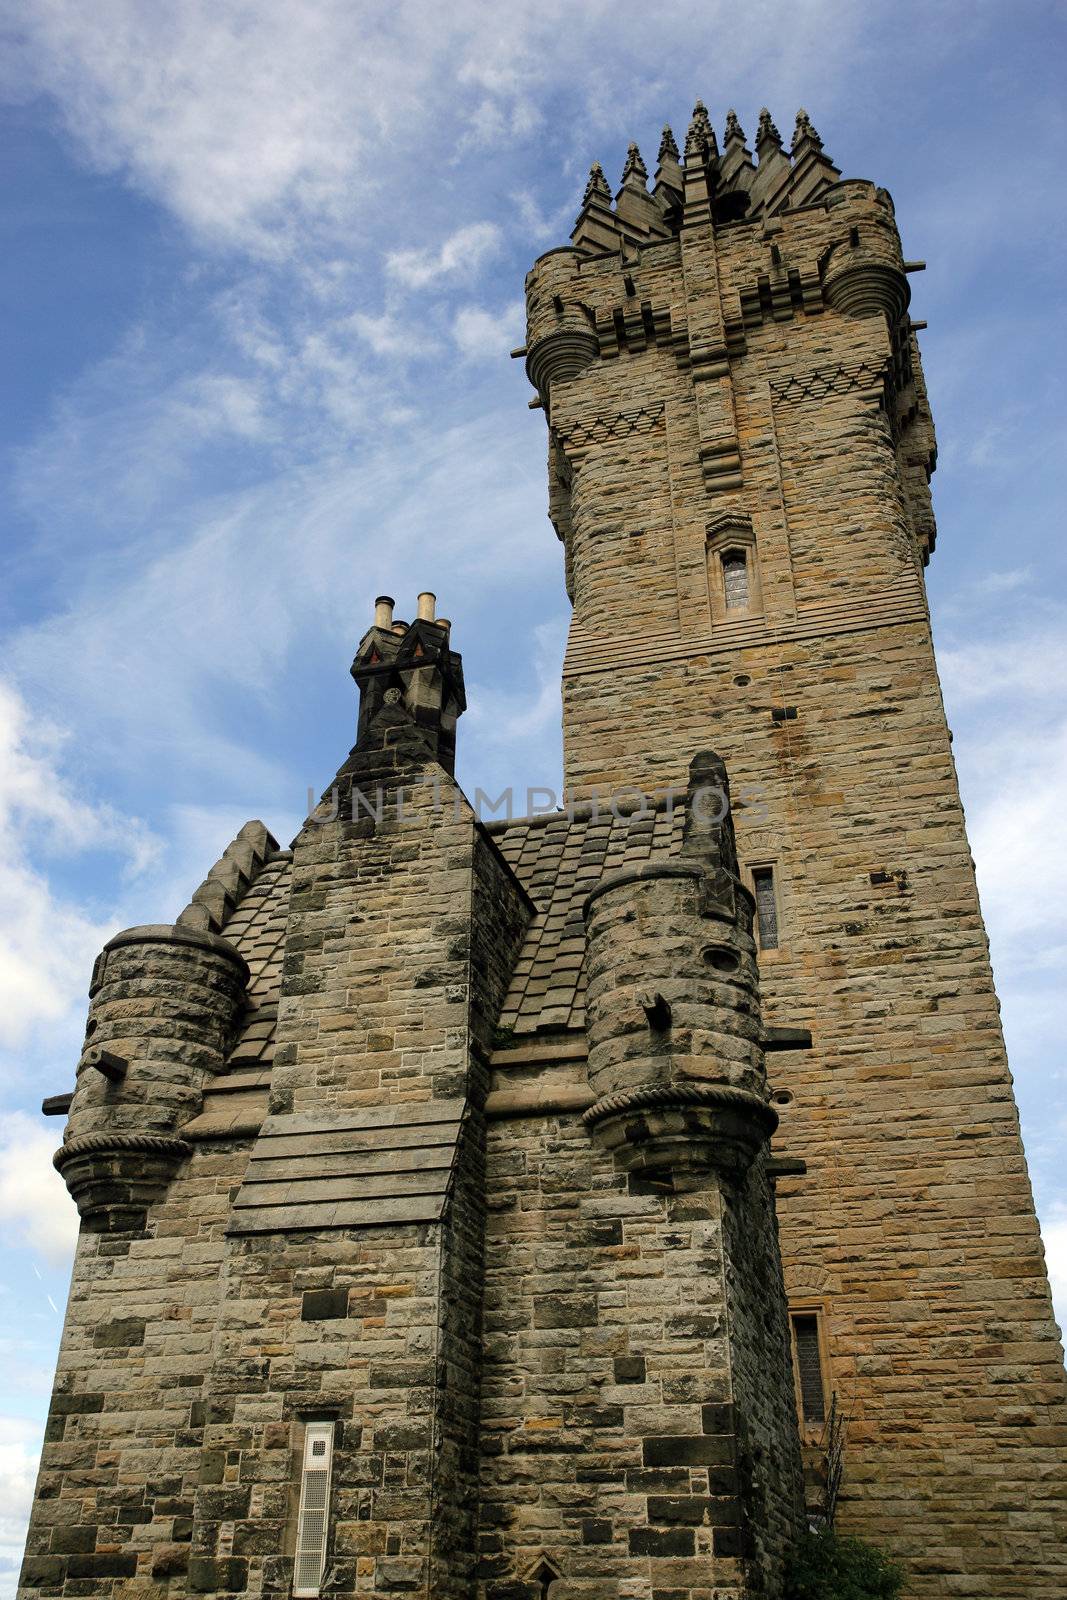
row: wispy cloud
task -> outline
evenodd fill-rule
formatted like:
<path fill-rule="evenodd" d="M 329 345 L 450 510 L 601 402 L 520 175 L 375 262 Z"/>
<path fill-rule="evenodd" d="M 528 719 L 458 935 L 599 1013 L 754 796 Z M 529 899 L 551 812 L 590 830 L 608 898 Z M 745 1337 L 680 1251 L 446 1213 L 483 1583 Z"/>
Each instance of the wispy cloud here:
<path fill-rule="evenodd" d="M 384 260 L 387 275 L 410 288 L 419 289 L 456 277 L 466 280 L 477 276 L 485 262 L 500 251 L 502 240 L 501 230 L 494 222 L 479 222 L 466 225 L 450 235 L 436 248 L 408 249 L 390 252 Z"/>
<path fill-rule="evenodd" d="M 489 22 L 483 0 L 456 0 L 446 8 L 408 0 L 385 6 L 353 7 L 344 0 L 310 0 L 297 14 L 287 0 L 260 0 L 254 9 L 215 0 L 177 0 L 167 7 L 115 0 L 104 11 L 65 0 L 42 0 L 17 18 L 24 43 L 16 79 L 55 96 L 71 133 L 97 168 L 120 173 L 210 243 L 275 260 L 304 253 L 310 241 L 336 240 L 374 208 L 409 214 L 413 192 L 430 197 L 451 163 L 469 153 L 490 161 L 542 135 L 561 89 L 572 99 L 568 120 L 586 136 L 619 127 L 622 115 L 660 114 L 667 93 L 709 94 L 722 87 L 721 33 L 731 34 L 731 100 L 745 87 L 757 105 L 778 94 L 824 104 L 848 97 L 847 68 L 860 52 L 877 67 L 880 34 L 907 37 L 936 60 L 945 48 L 946 28 L 933 25 L 924 7 L 902 0 L 890 19 L 840 0 L 815 0 L 800 12 L 758 0 L 742 16 L 728 0 L 706 6 L 699 30 L 685 11 L 651 11 L 638 0 L 592 0 L 578 9 L 559 0 L 519 0 Z M 655 62 L 685 60 L 669 83 Z"/>
<path fill-rule="evenodd" d="M 461 306 L 455 315 L 452 330 L 454 340 L 464 360 L 471 362 L 496 361 L 506 359 L 511 349 L 521 340 L 525 323 L 525 307 L 521 301 L 515 301 L 496 313 L 479 306 Z"/>

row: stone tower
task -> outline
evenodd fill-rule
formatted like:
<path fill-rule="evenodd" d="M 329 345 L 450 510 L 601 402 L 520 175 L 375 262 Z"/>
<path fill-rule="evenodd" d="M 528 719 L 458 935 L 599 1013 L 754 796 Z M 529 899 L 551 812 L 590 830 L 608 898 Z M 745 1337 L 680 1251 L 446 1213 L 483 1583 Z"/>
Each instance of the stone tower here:
<path fill-rule="evenodd" d="M 76 1088 L 44 1105 L 68 1119 L 57 1161 L 83 1219 L 20 1595 L 126 1600 L 203 1595 L 530 1600 L 775 1600 L 806 1509 L 893 1547 L 917 1596 L 1058 1597 L 1065 1591 L 1065 1386 L 936 676 L 921 574 L 934 539 L 927 486 L 934 445 L 890 196 L 866 182 L 841 181 L 803 112 L 789 153 L 764 112 L 753 158 L 732 112 L 721 151 L 699 104 L 681 157 L 666 131 L 653 189 L 634 145 L 615 199 L 595 166 L 570 246 L 544 255 L 529 274 L 527 367 L 550 425 L 550 514 L 563 543 L 574 617 L 565 670 L 566 808 L 486 822 L 454 783 L 463 665 L 428 593 L 410 624 L 381 596 L 351 667 L 361 697 L 355 744 L 289 851 L 254 821 L 228 846 L 175 924 L 127 930 L 98 958 Z"/>
<path fill-rule="evenodd" d="M 565 781 L 579 796 L 627 785 L 650 793 L 684 785 L 692 751 L 712 746 L 730 768 L 743 876 L 759 902 L 760 978 L 765 1019 L 808 1029 L 812 1047 L 774 1057 L 771 1098 L 782 1118 L 774 1149 L 806 1166 L 779 1180 L 777 1199 L 810 1488 L 821 1468 L 831 1396 L 848 1428 L 839 1523 L 890 1546 L 907 1560 L 914 1594 L 1049 1595 L 1067 1591 L 1064 1378 L 932 647 L 923 575 L 936 538 L 928 485 L 936 454 L 907 277 L 891 196 L 872 182 L 842 179 L 802 110 L 788 151 L 767 111 L 760 112 L 754 159 L 732 111 L 721 148 L 698 102 L 681 158 L 666 128 L 653 185 L 633 144 L 615 198 L 594 164 L 570 246 L 541 256 L 527 278 L 527 370 L 548 420 L 550 515 L 564 548 L 573 615 L 564 668 Z"/>

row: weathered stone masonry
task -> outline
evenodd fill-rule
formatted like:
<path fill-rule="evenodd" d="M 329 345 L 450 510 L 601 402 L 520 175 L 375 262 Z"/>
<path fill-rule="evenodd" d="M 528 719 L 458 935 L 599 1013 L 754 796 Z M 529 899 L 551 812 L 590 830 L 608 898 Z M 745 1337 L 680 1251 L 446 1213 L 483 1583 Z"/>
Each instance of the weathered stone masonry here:
<path fill-rule="evenodd" d="M 929 492 L 935 445 L 891 198 L 871 183 L 842 179 L 803 112 L 789 152 L 764 112 L 752 156 L 731 112 L 721 148 L 699 103 L 682 154 L 666 130 L 653 183 L 633 145 L 616 196 L 594 166 L 570 246 L 540 257 L 528 279 L 527 369 L 549 426 L 549 501 L 575 609 L 564 672 L 566 813 L 483 826 L 452 778 L 463 666 L 428 594 L 409 625 L 382 596 L 351 668 L 361 696 L 356 745 L 288 852 L 257 822 L 240 831 L 173 927 L 134 928 L 110 941 L 93 973 L 88 1031 L 57 1162 L 82 1212 L 82 1227 L 20 1596 L 291 1595 L 307 1426 L 333 1440 L 321 1594 L 479 1596 L 483 1600 L 773 1600 L 803 1515 L 823 1505 L 829 1396 L 848 1420 L 837 1524 L 888 1544 L 908 1566 L 908 1596 L 1058 1599 L 1067 1589 L 1066 1392 L 932 650 L 922 573 L 935 539 Z M 650 803 L 615 815 L 605 796 L 625 785 Z M 806 1326 L 805 1370 L 790 1354 Z"/>

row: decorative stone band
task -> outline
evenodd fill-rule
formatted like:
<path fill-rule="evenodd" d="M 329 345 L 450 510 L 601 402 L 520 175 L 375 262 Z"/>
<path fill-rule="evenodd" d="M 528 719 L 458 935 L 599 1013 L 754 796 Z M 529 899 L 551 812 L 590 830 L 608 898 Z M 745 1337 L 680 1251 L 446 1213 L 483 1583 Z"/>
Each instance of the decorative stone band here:
<path fill-rule="evenodd" d="M 99 1133 L 75 1137 L 63 1145 L 53 1157 L 54 1166 L 60 1171 L 77 1206 L 85 1231 L 107 1233 L 143 1230 L 150 1206 L 162 1195 L 179 1164 L 191 1154 L 191 1146 L 180 1138 L 148 1134 Z"/>
<path fill-rule="evenodd" d="M 646 668 L 650 662 L 680 661 L 699 656 L 731 656 L 741 649 L 813 640 L 910 623 L 928 624 L 929 616 L 918 571 L 906 569 L 892 588 L 857 594 L 854 599 L 800 608 L 794 616 L 769 622 L 763 619 L 716 624 L 714 631 L 686 637 L 664 633 L 652 640 L 620 637 L 619 633 L 598 633 L 593 628 L 572 619 L 563 673 L 564 679 L 628 667 Z"/>
<path fill-rule="evenodd" d="M 779 404 L 801 404 L 811 401 L 821 401 L 831 394 L 843 395 L 859 389 L 872 401 L 884 399 L 889 373 L 888 364 L 878 364 L 862 361 L 809 369 L 770 383 L 772 399 Z"/>
<path fill-rule="evenodd" d="M 624 438 L 653 429 L 664 418 L 664 406 L 661 401 L 572 424 L 569 429 L 553 429 L 557 441 L 571 459 L 580 457 L 590 446 Z"/>
<path fill-rule="evenodd" d="M 613 1153 L 617 1165 L 624 1171 L 671 1171 L 676 1186 L 684 1187 L 699 1174 L 711 1170 L 740 1178 L 779 1124 L 777 1114 L 769 1104 L 753 1093 L 727 1085 L 672 1082 L 664 1085 L 647 1085 L 606 1095 L 582 1114 L 581 1120 L 598 1144 Z"/>
<path fill-rule="evenodd" d="M 161 1135 L 107 1133 L 85 1135 L 71 1140 L 58 1149 L 53 1158 L 53 1164 L 60 1173 L 76 1157 L 89 1153 L 103 1153 L 135 1151 L 172 1156 L 177 1160 L 183 1159 L 191 1153 L 191 1146 L 183 1139 Z"/>

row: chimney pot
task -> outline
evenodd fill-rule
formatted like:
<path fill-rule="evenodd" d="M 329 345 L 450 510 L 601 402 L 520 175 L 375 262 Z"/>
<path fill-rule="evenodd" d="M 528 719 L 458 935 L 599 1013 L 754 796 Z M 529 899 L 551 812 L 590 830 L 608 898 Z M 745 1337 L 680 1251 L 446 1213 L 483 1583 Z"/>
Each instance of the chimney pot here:
<path fill-rule="evenodd" d="M 429 591 L 423 591 L 418 595 L 417 604 L 417 613 L 418 619 L 433 622 L 435 618 L 436 595 Z"/>
<path fill-rule="evenodd" d="M 391 596 L 381 595 L 375 599 L 374 626 L 386 630 L 392 627 L 393 610 L 395 602 Z"/>

